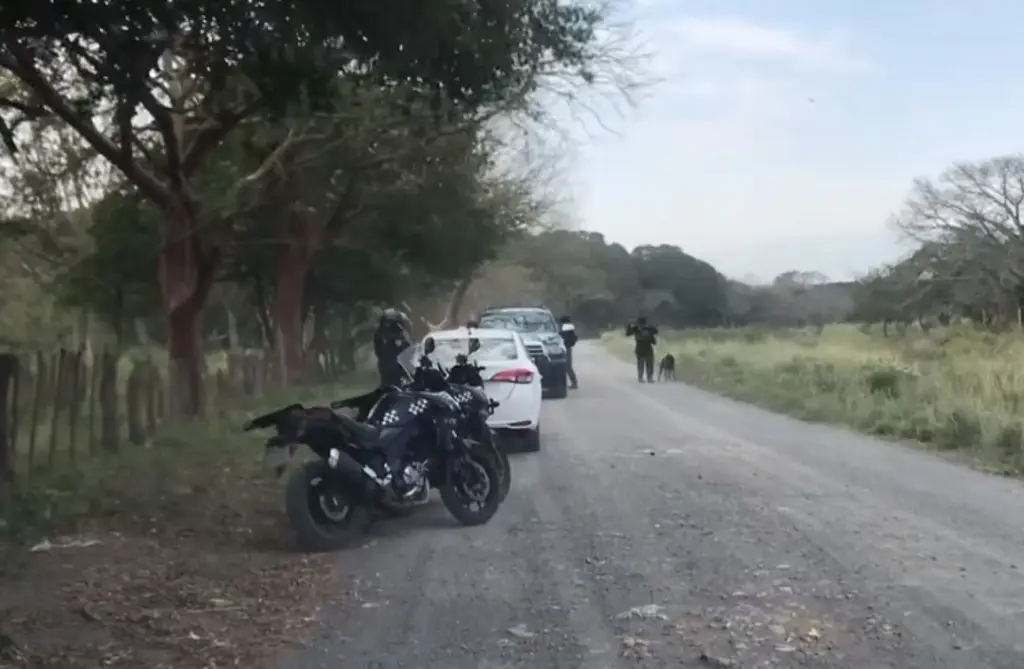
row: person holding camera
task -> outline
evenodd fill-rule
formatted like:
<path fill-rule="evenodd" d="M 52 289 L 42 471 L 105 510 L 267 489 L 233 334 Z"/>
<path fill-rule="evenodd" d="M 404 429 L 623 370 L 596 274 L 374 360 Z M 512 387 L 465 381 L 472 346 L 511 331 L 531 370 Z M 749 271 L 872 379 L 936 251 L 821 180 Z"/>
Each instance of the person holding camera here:
<path fill-rule="evenodd" d="M 646 380 L 649 384 L 654 382 L 654 361 L 658 330 L 655 326 L 648 324 L 646 318 L 641 315 L 635 323 L 631 323 L 626 326 L 626 337 L 634 337 L 635 345 L 634 351 L 636 359 L 638 382 L 642 383 Z"/>

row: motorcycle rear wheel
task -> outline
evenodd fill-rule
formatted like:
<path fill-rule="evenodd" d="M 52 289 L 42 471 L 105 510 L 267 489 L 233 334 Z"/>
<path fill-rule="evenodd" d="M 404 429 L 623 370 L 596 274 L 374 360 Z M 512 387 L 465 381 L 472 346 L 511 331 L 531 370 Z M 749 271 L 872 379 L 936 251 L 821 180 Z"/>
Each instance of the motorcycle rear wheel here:
<path fill-rule="evenodd" d="M 449 458 L 446 465 L 445 483 L 439 488 L 442 502 L 451 515 L 463 526 L 473 526 L 485 524 L 493 517 L 502 503 L 501 480 L 494 457 L 477 452 L 473 452 L 465 456 Z"/>
<path fill-rule="evenodd" d="M 357 501 L 350 488 L 337 479 L 327 463 L 322 460 L 314 460 L 305 463 L 293 471 L 287 483 L 285 494 L 286 512 L 297 539 L 300 550 L 307 552 L 323 552 L 349 548 L 362 541 L 369 524 L 369 510 Z"/>

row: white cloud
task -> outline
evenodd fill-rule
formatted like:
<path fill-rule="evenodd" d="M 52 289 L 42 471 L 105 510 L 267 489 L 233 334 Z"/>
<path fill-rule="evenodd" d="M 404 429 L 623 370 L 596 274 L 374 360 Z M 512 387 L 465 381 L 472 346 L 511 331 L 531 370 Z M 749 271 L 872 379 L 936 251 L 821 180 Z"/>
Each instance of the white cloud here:
<path fill-rule="evenodd" d="M 871 69 L 867 60 L 853 51 L 845 39 L 838 35 L 810 36 L 791 29 L 768 26 L 736 18 L 724 17 L 699 17 L 691 16 L 679 19 L 672 24 L 670 32 L 689 50 L 748 60 L 782 63 L 803 69 L 851 73 L 865 73 Z"/>

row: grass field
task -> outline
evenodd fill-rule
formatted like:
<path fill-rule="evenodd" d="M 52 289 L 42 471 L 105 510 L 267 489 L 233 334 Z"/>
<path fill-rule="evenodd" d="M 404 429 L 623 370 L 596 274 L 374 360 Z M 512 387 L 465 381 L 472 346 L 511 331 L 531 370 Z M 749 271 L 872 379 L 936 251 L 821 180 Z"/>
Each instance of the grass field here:
<path fill-rule="evenodd" d="M 968 457 L 978 464 L 1010 475 L 1024 472 L 1024 333 L 995 334 L 966 328 L 885 336 L 879 331 L 836 324 L 820 334 L 809 330 L 774 331 L 751 329 L 677 331 L 662 333 L 658 356 L 670 351 L 676 356 L 679 379 L 719 393 L 802 418 L 848 425 L 868 433 L 913 441 Z M 632 357 L 632 342 L 618 333 L 604 334 L 604 345 L 622 357 Z"/>
<path fill-rule="evenodd" d="M 110 524 L 119 526 L 150 522 L 167 522 L 204 514 L 212 508 L 229 514 L 246 512 L 248 506 L 264 507 L 261 498 L 276 503 L 275 493 L 267 490 L 277 486 L 262 468 L 262 442 L 269 434 L 241 432 L 241 426 L 248 417 L 292 402 L 325 403 L 373 386 L 368 374 L 357 374 L 330 385 L 307 386 L 273 393 L 230 411 L 220 411 L 206 420 L 163 425 L 149 444 L 139 447 L 125 443 L 117 454 L 95 453 L 74 465 L 43 473 L 8 498 L 6 508 L 0 505 L 0 538 L 30 535 L 43 531 L 76 531 Z"/>

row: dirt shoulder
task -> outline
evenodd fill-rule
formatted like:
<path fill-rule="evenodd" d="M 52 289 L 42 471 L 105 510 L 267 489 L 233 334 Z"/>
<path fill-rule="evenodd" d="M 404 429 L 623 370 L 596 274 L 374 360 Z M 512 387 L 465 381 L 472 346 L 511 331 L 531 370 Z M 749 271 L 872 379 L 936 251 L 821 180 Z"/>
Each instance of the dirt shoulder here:
<path fill-rule="evenodd" d="M 305 556 L 294 550 L 294 541 L 282 512 L 281 485 L 263 470 L 260 435 L 242 435 L 237 429 L 249 412 L 238 411 L 202 423 L 168 430 L 146 448 L 129 450 L 79 472 L 77 486 L 59 480 L 33 482 L 32 496 L 7 516 L 0 577 L 0 667 L 195 668 L 271 665 L 283 648 L 302 643 L 305 629 L 316 620 L 319 608 L 332 602 L 335 555 Z M 320 388 L 286 398 L 312 403 L 347 392 L 346 388 Z M 48 533 L 40 533 L 39 518 L 50 518 Z M 36 528 L 16 524 L 31 515 Z"/>

